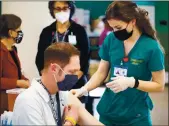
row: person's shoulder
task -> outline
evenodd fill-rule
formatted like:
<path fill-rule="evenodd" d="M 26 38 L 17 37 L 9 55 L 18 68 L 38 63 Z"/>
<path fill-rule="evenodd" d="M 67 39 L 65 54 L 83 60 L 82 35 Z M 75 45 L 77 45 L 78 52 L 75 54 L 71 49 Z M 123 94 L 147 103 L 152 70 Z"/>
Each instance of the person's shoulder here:
<path fill-rule="evenodd" d="M 1 61 L 6 62 L 7 58 L 8 60 L 9 51 L 4 44 L 3 45 L 1 41 L 0 43 L 0 55 Z"/>
<path fill-rule="evenodd" d="M 17 125 L 21 123 L 24 124 L 25 122 L 29 122 L 30 124 L 30 118 L 35 118 L 33 117 L 37 115 L 32 114 L 35 112 L 40 112 L 39 110 L 41 109 L 41 105 L 39 103 L 41 102 L 37 99 L 36 92 L 32 90 L 34 89 L 31 87 L 30 87 L 18 95 L 15 101 L 13 112 L 13 115 L 12 122 Z"/>
<path fill-rule="evenodd" d="M 156 44 L 157 42 L 157 40 L 156 40 L 151 37 L 147 35 L 144 34 L 140 37 L 142 37 L 144 42 L 148 42 L 152 44 Z"/>
<path fill-rule="evenodd" d="M 35 91 L 32 86 L 30 87 L 21 93 L 17 96 L 16 101 L 15 103 L 18 104 L 31 104 L 37 101 L 37 96 Z"/>
<path fill-rule="evenodd" d="M 72 28 L 79 30 L 85 30 L 85 28 L 81 25 L 75 22 L 76 21 L 71 21 Z"/>
<path fill-rule="evenodd" d="M 47 26 L 43 28 L 42 32 L 48 32 L 53 30 L 56 29 L 56 21 Z"/>
<path fill-rule="evenodd" d="M 105 37 L 104 42 L 104 44 L 109 45 L 107 46 L 115 45 L 115 43 L 120 43 L 116 41 L 120 41 L 115 38 L 117 37 L 115 37 L 113 32 L 111 32 Z"/>
<path fill-rule="evenodd" d="M 27 89 L 18 95 L 16 99 L 15 103 L 19 103 L 20 105 L 20 102 L 24 102 L 25 103 L 24 101 L 26 101 L 31 98 L 28 96 L 30 96 L 29 91 L 30 93 L 29 89 L 30 90 L 29 88 Z"/>
<path fill-rule="evenodd" d="M 0 50 L 4 52 L 8 52 L 8 51 L 5 45 L 1 42 L 0 43 Z"/>
<path fill-rule="evenodd" d="M 146 48 L 152 50 L 161 48 L 160 47 L 160 45 L 158 41 L 154 39 L 147 35 L 143 35 L 141 36 L 142 38 L 142 43 L 145 48 L 146 50 Z"/>
<path fill-rule="evenodd" d="M 116 39 L 115 38 L 114 33 L 113 32 L 109 32 L 109 34 L 107 34 L 106 38 Z"/>

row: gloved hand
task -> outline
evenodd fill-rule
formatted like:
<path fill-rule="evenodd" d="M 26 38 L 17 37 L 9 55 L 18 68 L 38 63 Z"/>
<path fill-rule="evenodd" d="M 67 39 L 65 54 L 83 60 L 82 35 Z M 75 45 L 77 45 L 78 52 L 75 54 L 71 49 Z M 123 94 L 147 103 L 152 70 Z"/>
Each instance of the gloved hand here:
<path fill-rule="evenodd" d="M 129 77 L 120 76 L 112 78 L 111 77 L 112 82 L 107 83 L 106 86 L 107 87 L 111 89 L 114 93 L 116 93 L 126 90 L 128 87 L 133 88 L 135 84 L 135 80 L 134 77 Z"/>
<path fill-rule="evenodd" d="M 77 97 L 80 97 L 85 95 L 85 97 L 88 93 L 87 89 L 83 86 L 84 87 L 82 87 L 79 89 L 74 89 L 70 90 L 71 93 Z"/>

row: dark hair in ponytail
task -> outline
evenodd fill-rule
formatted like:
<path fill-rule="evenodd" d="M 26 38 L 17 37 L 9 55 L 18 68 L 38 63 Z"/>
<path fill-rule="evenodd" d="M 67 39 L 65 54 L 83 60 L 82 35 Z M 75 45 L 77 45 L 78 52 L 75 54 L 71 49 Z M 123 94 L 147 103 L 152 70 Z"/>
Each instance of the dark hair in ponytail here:
<path fill-rule="evenodd" d="M 156 34 L 156 30 L 152 27 L 152 23 L 151 25 L 148 15 L 148 12 L 145 10 L 138 7 L 136 3 L 129 1 L 115 1 L 111 3 L 107 9 L 106 14 L 106 19 L 109 20 L 115 18 L 113 19 L 118 19 L 128 23 L 129 22 L 133 19 L 136 19 L 136 24 L 139 30 L 143 33 L 147 35 L 153 39 L 155 39 L 160 45 L 163 52 L 164 52 L 164 49 L 160 43 L 158 39 Z"/>

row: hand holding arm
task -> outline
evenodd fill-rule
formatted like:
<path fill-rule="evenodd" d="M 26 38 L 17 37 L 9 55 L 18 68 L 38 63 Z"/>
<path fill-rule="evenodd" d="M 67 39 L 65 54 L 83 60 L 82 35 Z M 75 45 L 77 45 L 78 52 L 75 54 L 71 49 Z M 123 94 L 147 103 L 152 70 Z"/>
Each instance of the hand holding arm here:
<path fill-rule="evenodd" d="M 107 61 L 101 60 L 101 62 L 100 62 L 98 70 L 96 72 L 87 83 L 86 85 L 79 89 L 75 89 L 71 90 L 71 93 L 77 97 L 80 97 L 86 94 L 87 94 L 87 92 L 92 90 L 98 87 L 102 84 L 103 84 L 103 82 L 106 78 L 108 76 L 109 68 L 109 62 Z"/>

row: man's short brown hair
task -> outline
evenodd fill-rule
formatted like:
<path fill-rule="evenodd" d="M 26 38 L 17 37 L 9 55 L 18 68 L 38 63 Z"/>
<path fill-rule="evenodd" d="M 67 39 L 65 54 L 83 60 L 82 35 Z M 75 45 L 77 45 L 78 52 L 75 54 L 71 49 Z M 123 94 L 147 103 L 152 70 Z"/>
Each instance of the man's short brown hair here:
<path fill-rule="evenodd" d="M 62 67 L 62 68 L 66 66 L 69 62 L 71 57 L 73 56 L 77 56 L 75 55 L 79 56 L 80 54 L 79 50 L 75 47 L 69 43 L 65 42 L 57 42 L 59 43 L 54 43 L 52 44 L 45 50 L 44 55 L 44 69 L 48 67 L 51 63 L 56 63 Z"/>

